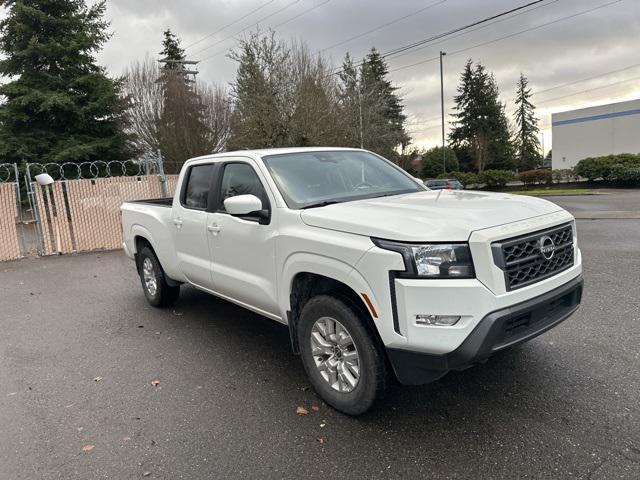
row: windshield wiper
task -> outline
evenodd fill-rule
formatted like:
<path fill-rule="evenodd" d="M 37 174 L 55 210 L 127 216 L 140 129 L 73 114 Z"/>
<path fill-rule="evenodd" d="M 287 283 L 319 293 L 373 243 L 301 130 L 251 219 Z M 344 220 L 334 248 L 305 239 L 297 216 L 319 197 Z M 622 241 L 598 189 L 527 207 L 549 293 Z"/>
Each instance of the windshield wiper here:
<path fill-rule="evenodd" d="M 324 201 L 311 204 L 301 207 L 301 209 L 306 209 L 313 208 L 322 207 L 333 204 L 341 203 L 340 201 L 332 200 L 326 200 L 328 201 Z"/>

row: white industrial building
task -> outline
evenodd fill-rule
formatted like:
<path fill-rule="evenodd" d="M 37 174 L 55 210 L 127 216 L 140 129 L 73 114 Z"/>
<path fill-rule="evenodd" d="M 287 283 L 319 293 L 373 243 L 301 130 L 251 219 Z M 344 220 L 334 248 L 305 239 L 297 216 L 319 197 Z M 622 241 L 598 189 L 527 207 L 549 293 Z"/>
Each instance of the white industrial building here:
<path fill-rule="evenodd" d="M 634 100 L 569 111 L 552 114 L 552 169 L 559 169 L 572 168 L 583 158 L 622 153 L 640 153 L 640 99 Z"/>

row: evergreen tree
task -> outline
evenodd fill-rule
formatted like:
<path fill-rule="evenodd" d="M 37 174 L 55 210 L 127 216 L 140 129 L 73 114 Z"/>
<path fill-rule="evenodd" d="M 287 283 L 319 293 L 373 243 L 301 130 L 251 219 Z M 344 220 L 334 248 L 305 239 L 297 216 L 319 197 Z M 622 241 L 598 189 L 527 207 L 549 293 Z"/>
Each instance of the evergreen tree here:
<path fill-rule="evenodd" d="M 195 81 L 190 79 L 184 63 L 179 63 L 185 60 L 184 50 L 180 45 L 180 39 L 168 28 L 163 34 L 163 49 L 160 53 L 160 61 L 163 65 L 159 81 L 162 85 L 163 97 L 162 109 L 158 124 L 158 132 L 159 146 L 162 153 L 166 171 L 170 173 L 178 173 L 186 159 L 213 152 L 214 147 L 211 138 L 210 131 L 205 120 L 205 109 L 199 94 L 195 88 Z"/>
<path fill-rule="evenodd" d="M 538 138 L 539 131 L 538 124 L 538 120 L 535 115 L 535 106 L 530 102 L 531 91 L 528 87 L 528 79 L 521 73 L 518 83 L 515 102 L 516 106 L 515 119 L 517 130 L 515 137 L 515 146 L 517 154 L 518 166 L 520 170 L 529 170 L 534 168 L 541 163 L 540 145 Z"/>
<path fill-rule="evenodd" d="M 287 146 L 288 128 L 287 114 L 289 107 L 286 100 L 287 83 L 284 79 L 290 52 L 282 42 L 275 40 L 274 35 L 262 36 L 255 32 L 248 40 L 241 41 L 237 51 L 233 52 L 229 57 L 238 62 L 238 68 L 235 80 L 232 84 L 231 94 L 234 99 L 235 106 L 232 124 L 232 133 L 229 142 L 229 149 L 256 148 L 267 148 Z"/>
<path fill-rule="evenodd" d="M 108 23 L 103 20 L 105 2 L 101 1 L 88 8 L 82 0 L 0 0 L 0 6 L 7 8 L 7 15 L 0 23 L 0 50 L 5 56 L 0 62 L 0 75 L 10 80 L 0 86 L 0 96 L 5 98 L 0 107 L 0 160 L 12 162 L 72 162 L 122 160 L 130 157 L 127 137 L 123 132 L 127 104 L 120 94 L 122 81 L 109 78 L 103 68 L 97 65 L 94 56 L 109 38 L 107 31 Z"/>
<path fill-rule="evenodd" d="M 372 48 L 363 61 L 360 67 L 360 72 L 363 108 L 365 148 L 370 149 L 388 158 L 397 157 L 396 149 L 399 147 L 403 148 L 409 143 L 409 137 L 404 128 L 406 117 L 401 97 L 397 93 L 398 88 L 394 86 L 388 78 L 388 68 L 385 60 L 376 49 Z"/>
<path fill-rule="evenodd" d="M 362 94 L 363 96 L 362 79 L 360 71 L 355 65 L 349 53 L 347 53 L 343 61 L 341 70 L 338 74 L 340 81 L 339 99 L 342 107 L 347 124 L 342 137 L 342 145 L 353 147 L 360 147 L 360 121 Z M 362 111 L 363 123 L 364 124 L 364 111 Z M 364 125 L 363 126 L 363 138 L 364 136 Z"/>
<path fill-rule="evenodd" d="M 429 149 L 422 156 L 422 160 L 420 172 L 422 178 L 427 179 L 436 178 L 444 173 L 443 158 L 443 150 L 441 146 L 437 146 Z M 457 171 L 459 166 L 455 151 L 451 148 L 445 147 L 444 153 L 446 168 L 447 172 Z"/>
<path fill-rule="evenodd" d="M 486 168 L 493 168 L 508 169 L 513 167 L 513 148 L 510 138 L 509 125 L 506 116 L 504 106 L 499 100 L 499 91 L 494 78 L 479 62 L 474 68 L 473 63 L 470 59 L 464 68 L 454 101 L 455 119 L 449 138 L 452 147 L 455 151 L 458 159 L 463 167 L 467 169 L 474 169 L 481 172 Z"/>
<path fill-rule="evenodd" d="M 169 60 L 165 68 L 168 69 L 175 69 L 179 68 L 179 64 L 173 63 L 172 62 L 185 60 L 185 52 L 183 48 L 181 48 L 179 39 L 169 28 L 162 33 L 164 37 L 162 42 L 163 50 L 159 53 L 162 60 Z"/>

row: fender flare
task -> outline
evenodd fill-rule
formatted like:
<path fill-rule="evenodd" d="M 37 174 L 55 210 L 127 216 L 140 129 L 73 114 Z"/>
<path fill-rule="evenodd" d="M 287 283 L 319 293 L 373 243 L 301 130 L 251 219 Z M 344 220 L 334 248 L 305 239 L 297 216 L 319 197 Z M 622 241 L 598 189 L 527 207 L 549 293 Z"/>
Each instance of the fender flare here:
<path fill-rule="evenodd" d="M 299 252 L 291 255 L 285 260 L 282 271 L 280 280 L 280 284 L 283 288 L 279 292 L 279 302 L 283 307 L 282 316 L 286 318 L 286 312 L 291 309 L 290 296 L 293 280 L 298 273 L 308 273 L 320 275 L 333 279 L 344 284 L 356 293 L 360 298 L 362 293 L 366 293 L 371 299 L 375 301 L 374 293 L 366 280 L 353 266 L 334 258 L 321 255 L 304 252 Z"/>
<path fill-rule="evenodd" d="M 287 319 L 293 350 L 297 354 L 297 340 L 296 325 L 291 306 L 291 295 L 294 278 L 301 273 L 306 273 L 318 275 L 337 281 L 350 289 L 361 302 L 364 308 L 368 313 L 375 329 L 379 331 L 377 323 L 379 319 L 375 306 L 377 301 L 373 291 L 364 277 L 351 265 L 335 258 L 304 252 L 299 252 L 291 255 L 285 260 L 280 280 L 281 288 L 278 293 L 279 303 L 282 307 L 281 317 Z"/>

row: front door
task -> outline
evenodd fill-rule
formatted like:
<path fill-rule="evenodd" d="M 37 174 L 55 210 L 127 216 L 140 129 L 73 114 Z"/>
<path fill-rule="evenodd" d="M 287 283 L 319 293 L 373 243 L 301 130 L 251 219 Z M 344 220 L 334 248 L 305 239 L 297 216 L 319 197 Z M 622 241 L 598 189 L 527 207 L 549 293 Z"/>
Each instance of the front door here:
<path fill-rule="evenodd" d="M 179 203 L 174 204 L 172 211 L 172 223 L 175 247 L 180 269 L 189 282 L 205 288 L 211 288 L 211 264 L 207 230 L 207 212 L 209 193 L 214 165 L 210 164 L 192 165 L 185 174 L 185 186 L 181 193 Z"/>
<path fill-rule="evenodd" d="M 214 291 L 268 314 L 279 316 L 276 285 L 275 250 L 275 222 L 272 214 L 269 221 L 260 220 L 257 216 L 238 217 L 229 215 L 224 208 L 224 200 L 235 195 L 252 194 L 261 199 L 264 209 L 271 209 L 272 201 L 269 197 L 258 172 L 249 161 L 231 161 L 222 165 L 220 188 L 217 206 L 209 217 L 207 228 L 209 233 L 212 261 L 212 279 Z"/>

